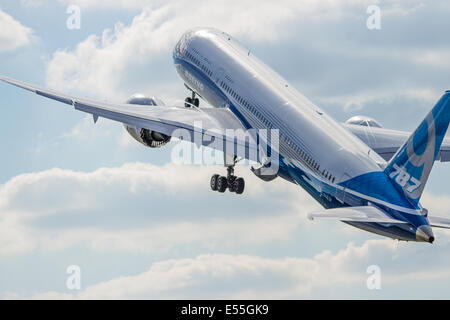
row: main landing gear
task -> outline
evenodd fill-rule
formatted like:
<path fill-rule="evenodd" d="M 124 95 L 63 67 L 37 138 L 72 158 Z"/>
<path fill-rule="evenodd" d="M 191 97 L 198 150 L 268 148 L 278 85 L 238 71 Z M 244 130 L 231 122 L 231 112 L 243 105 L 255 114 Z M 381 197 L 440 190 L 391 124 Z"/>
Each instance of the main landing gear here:
<path fill-rule="evenodd" d="M 195 107 L 199 108 L 199 100 L 200 99 L 196 98 L 196 95 L 194 91 L 192 91 L 192 96 L 185 99 L 185 106 L 186 108 Z"/>
<path fill-rule="evenodd" d="M 229 192 L 234 192 L 237 194 L 242 194 L 244 190 L 245 186 L 245 182 L 243 178 L 234 176 L 234 165 L 232 166 L 227 166 L 227 177 L 216 174 L 211 177 L 210 184 L 212 190 L 222 193 L 228 188 Z"/>
<path fill-rule="evenodd" d="M 211 177 L 210 184 L 212 190 L 224 193 L 227 188 L 230 192 L 234 192 L 237 194 L 242 194 L 244 190 L 245 186 L 245 180 L 241 177 L 236 177 L 234 174 L 234 167 L 237 161 L 237 156 L 224 154 L 224 162 L 227 169 L 227 177 L 216 174 Z M 199 108 L 199 100 L 200 99 L 196 98 L 196 93 L 187 86 L 186 87 L 192 92 L 192 96 L 185 99 L 185 107 L 188 108 L 194 107 Z"/>

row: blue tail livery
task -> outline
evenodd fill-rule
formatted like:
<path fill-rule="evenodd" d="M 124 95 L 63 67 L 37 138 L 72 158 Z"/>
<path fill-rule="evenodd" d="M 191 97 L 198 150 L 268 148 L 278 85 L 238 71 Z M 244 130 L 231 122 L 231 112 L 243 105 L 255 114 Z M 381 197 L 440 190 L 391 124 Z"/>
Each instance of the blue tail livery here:
<path fill-rule="evenodd" d="M 393 157 L 386 168 L 385 173 L 394 181 L 394 185 L 403 192 L 411 203 L 415 206 L 418 204 L 432 168 L 438 154 L 449 124 L 450 118 L 450 90 L 445 93 L 419 126 Z"/>

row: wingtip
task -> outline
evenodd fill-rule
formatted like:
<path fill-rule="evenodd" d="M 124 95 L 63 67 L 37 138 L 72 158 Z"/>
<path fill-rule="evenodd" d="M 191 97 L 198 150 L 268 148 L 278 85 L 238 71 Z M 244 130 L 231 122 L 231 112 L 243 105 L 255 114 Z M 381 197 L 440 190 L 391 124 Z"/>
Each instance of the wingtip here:
<path fill-rule="evenodd" d="M 8 77 L 3 75 L 0 75 L 0 80 L 4 82 L 9 83 L 11 79 L 11 78 Z"/>

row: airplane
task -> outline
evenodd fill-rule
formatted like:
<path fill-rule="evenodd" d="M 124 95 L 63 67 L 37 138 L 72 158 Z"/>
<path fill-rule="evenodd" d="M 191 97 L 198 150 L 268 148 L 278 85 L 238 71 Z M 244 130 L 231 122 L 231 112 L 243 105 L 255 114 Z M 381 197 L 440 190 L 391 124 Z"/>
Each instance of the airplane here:
<path fill-rule="evenodd" d="M 333 219 L 375 234 L 399 240 L 434 243 L 433 227 L 450 229 L 450 219 L 431 215 L 419 202 L 435 161 L 450 162 L 450 139 L 445 136 L 450 121 L 450 90 L 446 91 L 413 133 L 386 129 L 373 119 L 362 116 L 353 117 L 345 123 L 338 123 L 300 93 L 284 79 L 252 54 L 250 50 L 229 34 L 213 28 L 195 28 L 184 33 L 173 49 L 173 59 L 176 70 L 190 93 L 183 106 L 167 106 L 158 98 L 136 94 L 123 103 L 110 103 L 72 96 L 2 76 L 0 80 L 43 96 L 72 106 L 77 110 L 92 114 L 95 123 L 101 117 L 120 122 L 134 139 L 150 148 L 163 147 L 173 137 L 224 152 L 224 166 L 227 171 L 226 175 L 213 174 L 210 181 L 211 189 L 222 193 L 228 190 L 237 194 L 244 193 L 245 180 L 234 175 L 235 164 L 243 158 L 255 162 L 261 167 L 251 169 L 255 175 L 268 183 L 278 177 L 301 186 L 325 209 L 308 213 L 308 219 Z M 213 107 L 200 107 L 200 99 L 209 103 Z M 196 133 L 201 135 L 201 140 L 193 139 Z M 244 136 L 234 133 L 238 131 L 245 132 Z"/>

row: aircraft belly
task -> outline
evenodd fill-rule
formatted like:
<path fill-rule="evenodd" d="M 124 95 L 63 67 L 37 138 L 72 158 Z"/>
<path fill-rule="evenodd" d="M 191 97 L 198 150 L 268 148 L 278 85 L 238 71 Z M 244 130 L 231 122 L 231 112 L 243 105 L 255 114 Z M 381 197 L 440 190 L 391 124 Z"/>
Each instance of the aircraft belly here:
<path fill-rule="evenodd" d="M 300 186 L 325 208 L 335 208 L 343 206 L 347 206 L 342 200 L 343 196 L 342 192 L 335 187 L 327 184 L 319 180 L 312 174 L 306 172 L 306 169 L 301 168 L 297 165 L 293 165 L 293 161 L 287 159 L 280 154 L 280 177 L 297 184 Z M 289 180 L 285 178 L 289 176 Z"/>
<path fill-rule="evenodd" d="M 342 221 L 345 223 L 357 228 L 373 233 L 383 236 L 389 237 L 393 239 L 408 241 L 416 241 L 416 234 L 413 229 L 409 224 L 404 225 L 396 224 L 392 224 L 370 223 L 356 222 Z"/>

